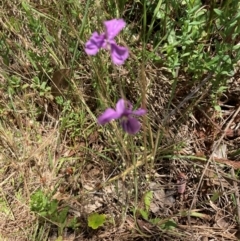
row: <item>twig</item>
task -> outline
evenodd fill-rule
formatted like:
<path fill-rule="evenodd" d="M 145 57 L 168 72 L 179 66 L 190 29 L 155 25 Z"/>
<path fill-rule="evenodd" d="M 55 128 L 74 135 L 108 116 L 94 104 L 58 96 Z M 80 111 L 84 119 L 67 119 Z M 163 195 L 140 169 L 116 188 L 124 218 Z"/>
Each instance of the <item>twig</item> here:
<path fill-rule="evenodd" d="M 0 187 L 4 185 L 4 184 L 8 182 L 8 180 L 16 174 L 16 172 L 14 172 L 10 174 L 4 181 L 0 183 Z"/>

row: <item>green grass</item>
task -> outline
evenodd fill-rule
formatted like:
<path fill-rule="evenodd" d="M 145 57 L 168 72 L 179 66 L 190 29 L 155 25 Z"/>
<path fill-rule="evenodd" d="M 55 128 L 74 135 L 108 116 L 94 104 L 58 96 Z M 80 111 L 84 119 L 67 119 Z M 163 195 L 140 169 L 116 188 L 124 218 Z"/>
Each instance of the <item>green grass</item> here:
<path fill-rule="evenodd" d="M 213 154 L 213 146 L 224 134 L 224 130 L 228 123 L 237 124 L 238 114 L 240 42 L 240 5 L 238 1 L 203 1 L 197 0 L 175 1 L 122 0 L 112 1 L 54 1 L 20 1 L 15 4 L 4 0 L 0 7 L 0 200 L 0 231 L 2 240 L 64 240 L 68 238 L 83 240 L 112 238 L 117 239 L 120 235 L 123 240 L 180 240 L 197 239 L 206 236 L 217 239 L 234 240 L 240 213 L 235 212 L 239 197 L 232 183 L 239 183 L 238 170 L 233 176 L 228 163 L 239 159 L 238 137 L 232 140 L 225 139 L 222 143 L 227 145 L 226 158 L 219 156 L 208 164 L 208 157 Z M 103 32 L 103 21 L 122 17 L 128 23 L 116 39 L 118 43 L 129 48 L 130 56 L 123 66 L 114 66 L 107 51 L 101 51 L 95 56 L 86 56 L 84 45 L 94 31 Z M 122 95 L 133 103 L 135 108 L 143 107 L 147 109 L 147 115 L 141 118 L 141 131 L 132 137 L 123 131 L 116 120 L 102 127 L 97 124 L 97 118 L 107 107 L 113 107 Z M 186 181 L 186 191 L 182 195 L 175 190 Z M 180 179 L 181 173 L 188 177 L 184 180 Z M 158 205 L 158 211 L 154 211 L 153 205 Z M 211 199 L 218 192 L 218 198 Z M 157 185 L 156 191 L 150 187 Z"/>

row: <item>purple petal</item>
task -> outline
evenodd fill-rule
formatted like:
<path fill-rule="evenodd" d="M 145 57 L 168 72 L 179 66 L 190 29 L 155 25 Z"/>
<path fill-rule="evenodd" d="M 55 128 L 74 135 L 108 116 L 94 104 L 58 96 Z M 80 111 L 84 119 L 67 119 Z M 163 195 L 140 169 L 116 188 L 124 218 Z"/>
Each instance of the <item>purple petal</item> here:
<path fill-rule="evenodd" d="M 122 19 L 112 19 L 114 20 L 105 21 L 104 23 L 106 30 L 108 40 L 110 40 L 114 39 L 125 26 L 126 24 L 124 20 Z"/>
<path fill-rule="evenodd" d="M 110 45 L 111 47 L 111 56 L 113 63 L 117 65 L 121 65 L 124 64 L 125 60 L 128 58 L 129 54 L 129 52 L 127 48 L 122 46 L 118 46 L 115 42 L 116 41 L 111 41 Z"/>
<path fill-rule="evenodd" d="M 123 119 L 121 122 L 121 123 L 123 130 L 130 134 L 135 134 L 139 131 L 141 126 L 138 120 L 132 117 L 128 117 L 127 119 Z"/>
<path fill-rule="evenodd" d="M 98 123 L 102 125 L 103 125 L 109 122 L 114 119 L 118 119 L 120 117 L 118 113 L 113 109 L 111 108 L 107 108 L 109 109 L 105 110 L 103 114 L 98 117 Z"/>
<path fill-rule="evenodd" d="M 85 52 L 89 55 L 96 55 L 100 48 L 103 47 L 105 40 L 105 34 L 99 34 L 96 32 L 94 32 L 89 40 L 89 41 L 86 42 L 85 47 Z"/>
<path fill-rule="evenodd" d="M 116 105 L 116 111 L 119 115 L 121 117 L 126 111 L 125 100 L 123 99 L 119 99 Z"/>
<path fill-rule="evenodd" d="M 145 114 L 146 114 L 146 110 L 141 108 L 138 109 L 133 111 L 132 112 L 133 115 L 141 116 Z"/>

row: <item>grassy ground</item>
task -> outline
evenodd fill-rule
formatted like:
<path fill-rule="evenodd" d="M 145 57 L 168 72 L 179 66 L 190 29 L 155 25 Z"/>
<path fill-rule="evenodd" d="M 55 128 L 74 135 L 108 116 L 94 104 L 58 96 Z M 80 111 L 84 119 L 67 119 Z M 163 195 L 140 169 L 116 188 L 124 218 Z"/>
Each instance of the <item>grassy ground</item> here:
<path fill-rule="evenodd" d="M 239 199 L 240 141 L 240 5 L 238 1 L 200 1 L 196 0 L 176 1 L 121 0 L 111 1 L 70 0 L 66 1 L 3 0 L 0 4 L 0 186 L 0 240 L 54 240 L 203 240 L 240 240 L 240 203 Z M 108 52 L 102 50 L 95 56 L 88 56 L 84 50 L 84 45 L 94 31 L 102 32 L 104 20 L 123 18 L 127 24 L 116 39 L 118 43 L 129 48 L 130 56 L 123 66 L 113 66 Z M 144 107 L 148 114 L 139 119 L 142 124 L 141 131 L 135 135 L 129 135 L 120 128 L 117 120 L 103 126 L 97 125 L 97 117 L 109 106 L 114 107 L 122 94 L 134 104 L 134 108 Z"/>

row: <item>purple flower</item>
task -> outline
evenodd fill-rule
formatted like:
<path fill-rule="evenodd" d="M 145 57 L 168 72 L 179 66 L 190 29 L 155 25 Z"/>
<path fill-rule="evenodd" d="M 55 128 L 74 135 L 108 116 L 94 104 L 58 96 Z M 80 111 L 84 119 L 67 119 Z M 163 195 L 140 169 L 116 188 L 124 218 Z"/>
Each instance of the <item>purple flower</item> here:
<path fill-rule="evenodd" d="M 120 46 L 117 45 L 114 39 L 125 26 L 126 24 L 124 20 L 122 19 L 112 19 L 114 20 L 105 21 L 104 24 L 105 28 L 105 32 L 101 34 L 99 34 L 96 32 L 93 33 L 90 39 L 86 42 L 85 47 L 85 52 L 89 55 L 96 55 L 100 48 L 102 48 L 109 49 L 111 54 L 111 58 L 114 64 L 118 65 L 122 65 L 128 57 L 129 55 L 128 49 L 126 47 Z"/>
<path fill-rule="evenodd" d="M 109 122 L 114 119 L 120 119 L 121 127 L 122 125 L 123 130 L 130 134 L 136 134 L 140 129 L 140 125 L 139 121 L 135 118 L 133 117 L 134 115 L 139 116 L 146 114 L 146 110 L 142 109 L 141 108 L 133 111 L 131 103 L 122 99 L 121 99 L 117 102 L 116 107 L 116 109 L 108 108 L 98 119 L 98 123 L 102 125 L 103 125 Z"/>

